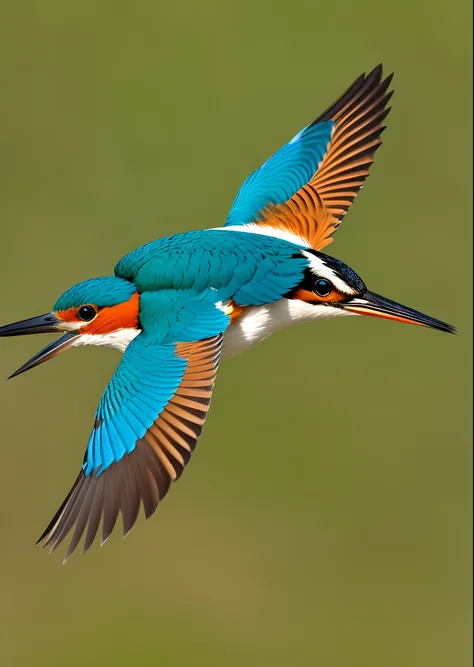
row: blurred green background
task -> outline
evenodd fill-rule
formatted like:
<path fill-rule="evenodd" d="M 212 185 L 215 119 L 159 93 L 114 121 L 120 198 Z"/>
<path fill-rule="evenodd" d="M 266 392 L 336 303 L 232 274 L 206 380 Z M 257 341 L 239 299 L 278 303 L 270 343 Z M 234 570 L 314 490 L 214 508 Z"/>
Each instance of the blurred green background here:
<path fill-rule="evenodd" d="M 62 566 L 60 553 L 50 556 L 33 545 L 73 482 L 82 459 L 97 401 L 120 356 L 109 349 L 79 349 L 12 382 L 0 381 L 2 442 L 1 493 L 0 665 L 4 666 L 265 666 L 457 667 L 470 664 L 470 319 L 470 146 L 470 5 L 467 1 L 355 2 L 322 3 L 297 0 L 169 2 L 16 1 L 2 4 L 0 12 L 0 261 L 2 324 L 46 312 L 63 290 L 79 280 L 109 273 L 122 254 L 161 235 L 221 224 L 240 184 L 253 169 L 336 99 L 358 74 L 384 61 L 386 72 L 395 70 L 393 108 L 371 178 L 328 251 L 355 267 L 371 289 L 457 325 L 458 337 L 364 317 L 288 329 L 221 368 L 210 418 L 190 468 L 150 522 L 140 521 L 125 542 L 117 531 L 107 544 Z M 0 341 L 0 376 L 4 379 L 47 341 L 36 337 Z"/>

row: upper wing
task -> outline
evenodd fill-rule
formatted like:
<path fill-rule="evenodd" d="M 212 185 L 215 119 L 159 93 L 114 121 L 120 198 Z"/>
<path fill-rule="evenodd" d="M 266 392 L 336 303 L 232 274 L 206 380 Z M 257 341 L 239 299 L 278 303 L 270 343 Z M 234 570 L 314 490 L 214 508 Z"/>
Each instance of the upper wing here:
<path fill-rule="evenodd" d="M 165 496 L 172 481 L 178 479 L 190 458 L 202 429 L 209 407 L 222 344 L 222 333 L 194 342 L 157 342 L 155 337 L 142 333 L 128 347 L 101 400 L 85 456 L 83 467 L 66 499 L 38 541 L 43 541 L 54 550 L 74 527 L 72 538 L 65 559 L 69 558 L 87 527 L 83 553 L 88 549 L 95 537 L 103 516 L 102 543 L 108 538 L 115 525 L 119 512 L 122 513 L 124 536 L 134 526 L 142 502 L 146 519 L 153 514 L 160 500 Z M 219 316 L 219 329 L 225 329 Z"/>
<path fill-rule="evenodd" d="M 234 202 L 225 226 L 242 225 L 252 223 L 275 228 L 297 235 L 315 249 L 321 249 L 332 241 L 329 237 L 341 221 L 368 175 L 376 150 L 381 143 L 382 123 L 390 109 L 386 106 L 393 92 L 386 93 L 393 75 L 382 81 L 382 66 L 378 65 L 368 76 L 361 75 L 339 99 L 335 104 L 299 133 L 245 181 Z"/>

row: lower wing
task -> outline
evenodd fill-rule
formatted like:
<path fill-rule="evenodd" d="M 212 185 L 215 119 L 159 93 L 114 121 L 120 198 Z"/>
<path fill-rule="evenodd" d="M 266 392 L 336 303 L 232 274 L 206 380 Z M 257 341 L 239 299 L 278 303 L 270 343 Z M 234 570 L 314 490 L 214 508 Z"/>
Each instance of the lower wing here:
<path fill-rule="evenodd" d="M 121 512 L 124 537 L 135 524 L 142 503 L 146 518 L 152 515 L 174 481 L 180 477 L 194 450 L 208 412 L 222 345 L 222 333 L 196 342 L 156 343 L 142 332 L 128 347 L 101 400 L 85 456 L 83 467 L 66 499 L 38 541 L 55 550 L 73 529 L 73 534 L 65 559 L 70 557 L 87 527 L 83 549 L 83 553 L 89 548 L 96 536 L 102 518 L 102 544 L 109 537 Z"/>

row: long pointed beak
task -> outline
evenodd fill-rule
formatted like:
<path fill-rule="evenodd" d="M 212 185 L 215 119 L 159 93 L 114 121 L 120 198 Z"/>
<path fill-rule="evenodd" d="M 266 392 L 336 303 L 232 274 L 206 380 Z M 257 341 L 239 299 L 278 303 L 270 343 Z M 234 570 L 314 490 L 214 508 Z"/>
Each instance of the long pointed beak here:
<path fill-rule="evenodd" d="M 453 326 L 395 302 L 367 290 L 364 295 L 355 298 L 342 305 L 345 310 L 359 314 L 383 318 L 422 326 L 450 333 L 456 333 L 456 329 Z"/>
<path fill-rule="evenodd" d="M 0 337 L 16 336 L 29 334 L 44 333 L 51 333 L 59 331 L 60 320 L 52 313 L 47 313 L 47 314 L 31 318 L 0 327 Z"/>
<path fill-rule="evenodd" d="M 60 321 L 52 312 L 44 315 L 17 322 L 0 328 L 0 337 L 16 336 L 21 335 L 43 333 L 51 333 L 60 331 Z M 12 378 L 43 363 L 69 348 L 73 343 L 79 332 L 73 331 L 66 333 L 39 352 L 20 368 L 9 377 Z"/>

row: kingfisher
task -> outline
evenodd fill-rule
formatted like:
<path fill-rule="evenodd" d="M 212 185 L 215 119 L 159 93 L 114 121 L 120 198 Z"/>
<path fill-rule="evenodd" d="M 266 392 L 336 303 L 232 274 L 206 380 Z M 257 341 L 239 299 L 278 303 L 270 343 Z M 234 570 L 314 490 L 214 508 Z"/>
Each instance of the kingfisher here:
<path fill-rule="evenodd" d="M 239 190 L 223 227 L 180 233 L 148 243 L 126 255 L 115 266 L 113 275 L 89 279 L 66 290 L 47 314 L 0 327 L 0 337 L 58 332 L 62 334 L 9 377 L 17 376 L 68 349 L 84 345 L 110 346 L 124 354 L 100 401 L 80 472 L 61 506 L 38 540 L 53 551 L 73 532 L 64 561 L 68 560 L 84 534 L 83 553 L 92 545 L 102 521 L 101 545 L 108 539 L 121 513 L 124 537 L 135 524 L 142 504 L 146 519 L 152 515 L 174 481 L 180 477 L 193 452 L 207 416 L 219 361 L 243 352 L 272 333 L 298 322 L 354 315 L 374 316 L 454 333 L 454 327 L 370 291 L 356 272 L 341 261 L 323 252 L 366 179 L 379 146 L 390 99 L 392 74 L 384 79 L 381 64 L 367 75 L 361 74 L 332 106 L 297 134 L 248 178 Z"/>

